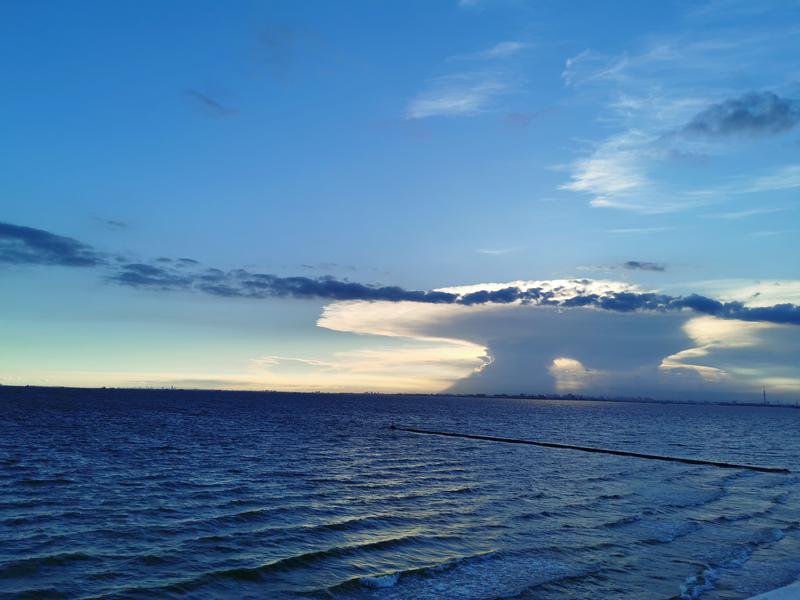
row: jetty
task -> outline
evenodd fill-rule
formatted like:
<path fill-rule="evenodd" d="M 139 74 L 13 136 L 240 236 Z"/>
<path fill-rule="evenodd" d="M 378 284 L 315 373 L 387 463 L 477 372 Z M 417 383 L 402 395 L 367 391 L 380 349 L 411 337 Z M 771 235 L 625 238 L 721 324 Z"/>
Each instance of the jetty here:
<path fill-rule="evenodd" d="M 500 437 L 472 434 L 429 430 L 391 425 L 389 429 L 393 430 L 419 434 L 479 440 L 504 443 L 530 445 L 548 448 L 566 449 L 591 453 L 597 453 L 651 460 L 674 462 L 687 464 L 711 466 L 719 468 L 740 469 L 770 473 L 788 474 L 792 472 L 787 468 L 779 467 L 739 464 L 720 461 L 652 454 L 623 450 L 573 445 L 543 441 Z"/>

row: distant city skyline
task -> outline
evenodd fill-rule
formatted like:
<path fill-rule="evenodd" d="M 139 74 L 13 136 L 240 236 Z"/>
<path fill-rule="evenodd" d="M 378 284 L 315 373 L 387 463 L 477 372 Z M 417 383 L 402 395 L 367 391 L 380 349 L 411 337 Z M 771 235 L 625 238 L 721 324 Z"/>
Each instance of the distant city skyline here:
<path fill-rule="evenodd" d="M 6 146 L 0 224 L 0 384 L 406 392 L 576 394 L 696 400 L 759 400 L 765 387 L 771 400 L 794 403 L 800 396 L 800 59 L 799 5 L 786 2 L 526 2 L 522 0 L 445 0 L 394 3 L 328 2 L 8 3 L 0 9 L 6 94 L 0 98 Z"/>

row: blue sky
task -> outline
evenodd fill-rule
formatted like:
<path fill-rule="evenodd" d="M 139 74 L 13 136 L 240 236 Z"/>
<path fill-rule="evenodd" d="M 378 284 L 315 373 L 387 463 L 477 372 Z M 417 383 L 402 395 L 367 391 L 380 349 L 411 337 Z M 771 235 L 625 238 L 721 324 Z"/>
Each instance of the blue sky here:
<path fill-rule="evenodd" d="M 797 321 L 727 308 L 701 312 L 670 300 L 648 307 L 554 306 L 576 296 L 657 293 L 673 299 L 695 294 L 752 308 L 799 303 L 800 164 L 799 6 L 793 2 L 526 2 L 519 0 L 445 0 L 434 2 L 143 2 L 5 3 L 0 9 L 4 141 L 0 243 L 1 382 L 352 390 L 574 391 L 672 396 L 751 395 L 765 385 L 788 398 L 800 393 Z M 449 289 L 457 296 L 477 290 L 548 290 L 563 289 L 547 300 L 441 305 L 367 290 L 389 285 L 411 290 Z M 89 264 L 75 265 L 76 246 L 35 246 L 41 236 L 21 227 L 75 241 L 94 257 Z M 344 292 L 306 285 L 324 276 L 364 286 Z M 298 281 L 271 280 L 268 293 L 247 283 L 252 274 L 305 278 Z M 209 267 L 228 274 L 207 288 Z M 633 346 L 645 362 L 625 358 Z"/>

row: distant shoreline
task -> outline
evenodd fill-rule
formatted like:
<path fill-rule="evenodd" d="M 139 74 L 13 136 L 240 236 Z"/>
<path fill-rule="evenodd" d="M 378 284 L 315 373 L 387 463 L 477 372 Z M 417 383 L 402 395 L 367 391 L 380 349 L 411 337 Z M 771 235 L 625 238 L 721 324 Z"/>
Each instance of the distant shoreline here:
<path fill-rule="evenodd" d="M 363 397 L 445 397 L 479 399 L 497 399 L 559 401 L 603 402 L 654 404 L 775 408 L 800 408 L 799 403 L 770 403 L 723 401 L 661 400 L 648 397 L 611 397 L 574 394 L 480 394 L 384 392 L 348 392 L 257 390 L 204 389 L 168 387 L 164 388 L 148 387 L 85 387 L 63 386 L 13 385 L 0 384 L 0 399 L 38 399 L 51 398 L 56 392 L 62 397 L 71 397 L 75 395 L 110 398 L 124 394 L 129 397 L 142 398 L 166 394 L 178 397 L 205 396 L 209 394 L 222 394 L 230 396 L 318 396 Z"/>

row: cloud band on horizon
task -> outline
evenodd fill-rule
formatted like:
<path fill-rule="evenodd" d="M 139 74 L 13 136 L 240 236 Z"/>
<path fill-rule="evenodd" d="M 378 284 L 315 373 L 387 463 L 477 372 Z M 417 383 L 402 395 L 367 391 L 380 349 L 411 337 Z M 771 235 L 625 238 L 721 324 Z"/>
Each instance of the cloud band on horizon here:
<path fill-rule="evenodd" d="M 48 265 L 78 267 L 99 267 L 111 271 L 106 276 L 106 281 L 135 288 L 165 291 L 192 291 L 225 298 L 289 298 L 343 301 L 351 300 L 465 305 L 498 304 L 517 304 L 563 308 L 589 308 L 620 313 L 649 312 L 678 312 L 686 310 L 719 318 L 793 325 L 800 325 L 800 306 L 789 303 L 752 307 L 738 301 L 725 302 L 697 294 L 678 296 L 642 291 L 634 287 L 596 290 L 591 288 L 592 279 L 567 280 L 563 285 L 533 285 L 538 282 L 466 291 L 426 290 L 409 290 L 396 286 L 381 286 L 336 279 L 329 276 L 313 278 L 301 276 L 284 277 L 238 269 L 226 271 L 214 268 L 205 268 L 192 259 L 157 259 L 154 264 L 126 261 L 122 256 L 105 254 L 80 241 L 38 229 L 0 222 L 0 263 L 16 265 Z"/>

